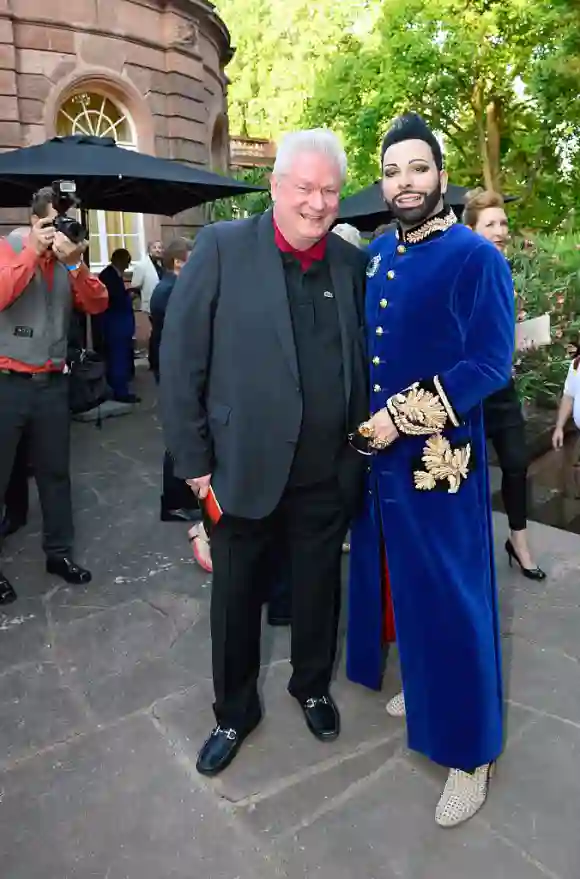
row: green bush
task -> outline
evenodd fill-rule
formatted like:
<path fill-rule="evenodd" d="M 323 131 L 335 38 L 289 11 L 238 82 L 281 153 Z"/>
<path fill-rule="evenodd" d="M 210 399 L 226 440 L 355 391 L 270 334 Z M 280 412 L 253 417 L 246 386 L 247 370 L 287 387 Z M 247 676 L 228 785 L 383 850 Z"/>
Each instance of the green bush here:
<path fill-rule="evenodd" d="M 535 350 L 516 353 L 515 370 L 517 388 L 522 399 L 540 406 L 554 406 L 560 398 L 571 358 L 575 355 L 580 339 L 580 247 L 572 235 L 561 234 L 548 236 L 538 235 L 516 240 L 510 254 L 516 294 L 517 318 L 521 320 L 550 312 L 552 344 Z"/>

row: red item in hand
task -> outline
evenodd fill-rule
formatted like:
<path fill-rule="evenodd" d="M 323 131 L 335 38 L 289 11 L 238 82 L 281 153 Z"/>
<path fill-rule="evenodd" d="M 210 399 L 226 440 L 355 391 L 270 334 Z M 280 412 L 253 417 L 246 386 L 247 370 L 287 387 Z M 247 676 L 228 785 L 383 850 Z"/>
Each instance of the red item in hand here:
<path fill-rule="evenodd" d="M 223 514 L 223 511 L 218 501 L 212 486 L 210 485 L 206 498 L 201 501 L 204 511 L 213 525 L 217 524 Z"/>

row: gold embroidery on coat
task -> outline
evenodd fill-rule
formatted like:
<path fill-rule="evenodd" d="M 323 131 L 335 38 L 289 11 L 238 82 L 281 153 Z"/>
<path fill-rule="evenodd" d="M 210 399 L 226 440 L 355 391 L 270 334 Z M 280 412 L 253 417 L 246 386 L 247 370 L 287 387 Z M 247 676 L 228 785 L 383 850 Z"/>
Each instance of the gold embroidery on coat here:
<path fill-rule="evenodd" d="M 405 242 L 409 244 L 416 244 L 430 237 L 433 233 L 445 231 L 457 223 L 457 219 L 451 209 L 444 217 L 435 217 L 427 221 L 420 227 L 404 235 Z"/>
<path fill-rule="evenodd" d="M 436 374 L 433 379 L 435 389 L 441 401 L 447 412 L 449 419 L 454 427 L 458 427 L 460 422 L 446 394 L 439 378 Z"/>
<path fill-rule="evenodd" d="M 448 414 L 440 398 L 435 394 L 423 388 L 417 382 L 405 391 L 395 395 L 387 401 L 387 407 L 399 432 L 408 435 L 424 435 L 440 432 L 445 428 L 448 418 Z"/>
<path fill-rule="evenodd" d="M 415 488 L 419 490 L 434 490 L 439 482 L 447 480 L 449 484 L 448 493 L 457 493 L 463 480 L 467 479 L 471 455 L 471 447 L 469 443 L 464 446 L 453 449 L 448 439 L 440 435 L 434 435 L 427 440 L 422 455 L 422 461 L 425 467 L 425 471 L 414 471 Z"/>

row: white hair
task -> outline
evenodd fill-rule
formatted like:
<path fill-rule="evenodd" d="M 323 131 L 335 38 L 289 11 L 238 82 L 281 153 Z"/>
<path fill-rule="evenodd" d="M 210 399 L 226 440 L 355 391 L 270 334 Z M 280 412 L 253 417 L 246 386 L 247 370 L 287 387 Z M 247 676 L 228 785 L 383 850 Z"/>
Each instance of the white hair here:
<path fill-rule="evenodd" d="M 347 164 L 346 154 L 337 137 L 333 132 L 327 129 L 319 128 L 292 132 L 284 136 L 279 143 L 273 170 L 274 176 L 280 176 L 288 172 L 295 157 L 301 153 L 314 152 L 324 154 L 336 163 L 339 169 L 342 181 L 346 180 Z"/>
<path fill-rule="evenodd" d="M 333 227 L 331 231 L 358 248 L 362 248 L 362 238 L 360 233 L 356 227 L 346 223 L 342 223 Z"/>

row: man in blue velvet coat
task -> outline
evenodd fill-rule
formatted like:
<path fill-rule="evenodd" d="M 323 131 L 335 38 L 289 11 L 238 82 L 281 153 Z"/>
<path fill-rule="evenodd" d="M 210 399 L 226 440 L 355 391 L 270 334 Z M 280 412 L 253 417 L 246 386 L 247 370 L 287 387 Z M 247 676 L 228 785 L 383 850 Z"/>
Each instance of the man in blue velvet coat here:
<path fill-rule="evenodd" d="M 382 145 L 383 195 L 398 222 L 397 230 L 381 236 L 370 246 L 367 272 L 366 319 L 371 391 L 371 419 L 362 425 L 355 440 L 371 452 L 366 509 L 353 526 L 349 611 L 348 676 L 374 689 L 381 686 L 383 650 L 382 640 L 385 591 L 392 596 L 403 689 L 386 707 L 391 715 L 406 716 L 409 746 L 451 770 L 435 815 L 440 826 L 450 826 L 470 818 L 485 802 L 491 768 L 502 749 L 502 690 L 498 616 L 485 436 L 482 418 L 482 401 L 510 379 L 514 339 L 514 299 L 508 263 L 495 247 L 457 222 L 442 200 L 447 184 L 439 142 L 420 117 L 408 113 L 394 122 Z M 385 555 L 390 589 L 385 590 Z"/>

